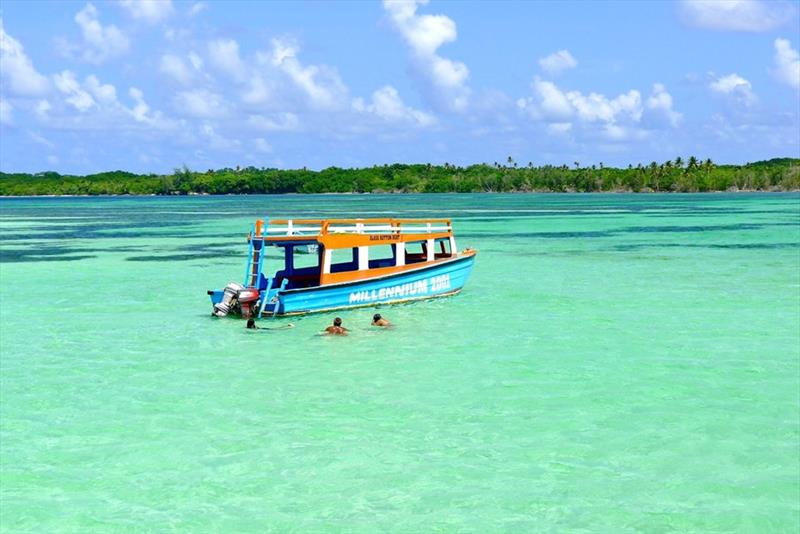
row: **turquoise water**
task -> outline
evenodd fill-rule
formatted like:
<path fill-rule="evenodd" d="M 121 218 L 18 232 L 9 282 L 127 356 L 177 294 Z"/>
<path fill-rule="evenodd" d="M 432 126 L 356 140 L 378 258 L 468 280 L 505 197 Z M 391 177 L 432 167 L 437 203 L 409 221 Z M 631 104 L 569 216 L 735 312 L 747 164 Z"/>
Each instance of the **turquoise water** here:
<path fill-rule="evenodd" d="M 486 195 L 0 199 L 0 530 L 5 531 L 376 531 L 649 531 L 796 532 L 800 525 L 800 194 L 619 195 Z M 457 297 L 380 309 L 397 327 L 388 331 L 369 329 L 370 308 L 339 313 L 353 334 L 343 339 L 316 336 L 334 315 L 295 317 L 293 330 L 248 332 L 241 321 L 211 318 L 206 290 L 244 277 L 245 233 L 254 219 L 261 216 L 451 216 L 460 246 L 481 249 L 471 280 Z"/>

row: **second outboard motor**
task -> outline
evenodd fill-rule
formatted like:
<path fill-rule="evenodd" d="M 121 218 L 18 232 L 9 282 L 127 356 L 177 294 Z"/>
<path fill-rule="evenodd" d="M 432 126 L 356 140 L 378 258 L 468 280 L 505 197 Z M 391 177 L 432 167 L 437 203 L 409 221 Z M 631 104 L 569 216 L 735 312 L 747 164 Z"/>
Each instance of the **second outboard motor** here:
<path fill-rule="evenodd" d="M 213 315 L 220 317 L 226 316 L 236 304 L 239 292 L 244 289 L 244 286 L 235 282 L 230 282 L 224 289 L 222 300 L 213 306 Z"/>

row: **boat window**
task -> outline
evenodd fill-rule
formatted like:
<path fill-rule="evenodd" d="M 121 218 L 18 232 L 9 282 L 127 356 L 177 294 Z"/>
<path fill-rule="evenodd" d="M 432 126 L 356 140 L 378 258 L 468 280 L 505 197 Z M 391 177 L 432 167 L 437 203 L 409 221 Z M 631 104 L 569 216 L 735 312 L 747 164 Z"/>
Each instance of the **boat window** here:
<path fill-rule="evenodd" d="M 427 255 L 427 245 L 426 241 L 405 242 L 406 260 L 406 264 L 421 262 L 426 261 Z"/>
<path fill-rule="evenodd" d="M 354 271 L 358 269 L 358 265 L 357 248 L 345 248 L 341 249 L 330 249 L 331 257 L 331 273 Z"/>
<path fill-rule="evenodd" d="M 315 267 L 319 266 L 319 261 L 318 246 L 315 242 L 313 245 L 300 244 L 293 246 L 293 262 L 295 270 L 309 267 Z"/>
<path fill-rule="evenodd" d="M 368 247 L 369 261 L 369 268 L 376 268 L 394 266 L 395 264 L 395 252 L 394 245 L 390 245 L 377 245 Z"/>
<path fill-rule="evenodd" d="M 435 258 L 447 258 L 451 256 L 450 242 L 449 238 L 441 238 L 435 240 L 434 251 L 435 249 Z"/>

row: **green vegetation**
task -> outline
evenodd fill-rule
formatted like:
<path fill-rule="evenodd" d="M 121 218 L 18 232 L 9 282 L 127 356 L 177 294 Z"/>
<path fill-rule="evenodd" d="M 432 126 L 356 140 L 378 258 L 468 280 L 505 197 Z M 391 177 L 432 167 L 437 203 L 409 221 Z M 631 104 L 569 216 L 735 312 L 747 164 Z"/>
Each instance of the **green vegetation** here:
<path fill-rule="evenodd" d="M 740 165 L 717 165 L 710 160 L 700 161 L 694 157 L 646 165 L 630 166 L 626 169 L 599 166 L 581 167 L 577 161 L 572 168 L 565 166 L 520 166 L 510 156 L 504 164 L 480 164 L 463 167 L 451 165 L 397 164 L 355 169 L 329 168 L 319 171 L 303 169 L 285 170 L 252 167 L 194 172 L 185 167 L 169 175 L 140 175 L 119 171 L 83 176 L 61 175 L 52 171 L 35 174 L 0 173 L 0 195 L 9 196 L 35 195 L 122 195 L 243 194 L 386 192 L 589 192 L 616 191 L 647 192 L 697 192 L 734 190 L 765 191 L 800 190 L 800 159 L 783 158 Z"/>

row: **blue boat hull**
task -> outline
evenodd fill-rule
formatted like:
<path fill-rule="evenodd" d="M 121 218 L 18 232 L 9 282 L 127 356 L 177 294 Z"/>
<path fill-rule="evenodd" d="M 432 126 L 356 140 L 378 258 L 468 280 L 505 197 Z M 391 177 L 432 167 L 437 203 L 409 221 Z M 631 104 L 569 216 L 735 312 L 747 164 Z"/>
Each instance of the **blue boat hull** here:
<path fill-rule="evenodd" d="M 278 291 L 262 311 L 262 315 L 295 315 L 358 307 L 395 303 L 452 295 L 463 288 L 473 268 L 475 255 L 470 255 L 416 269 L 382 277 L 359 281 L 300 289 Z"/>

